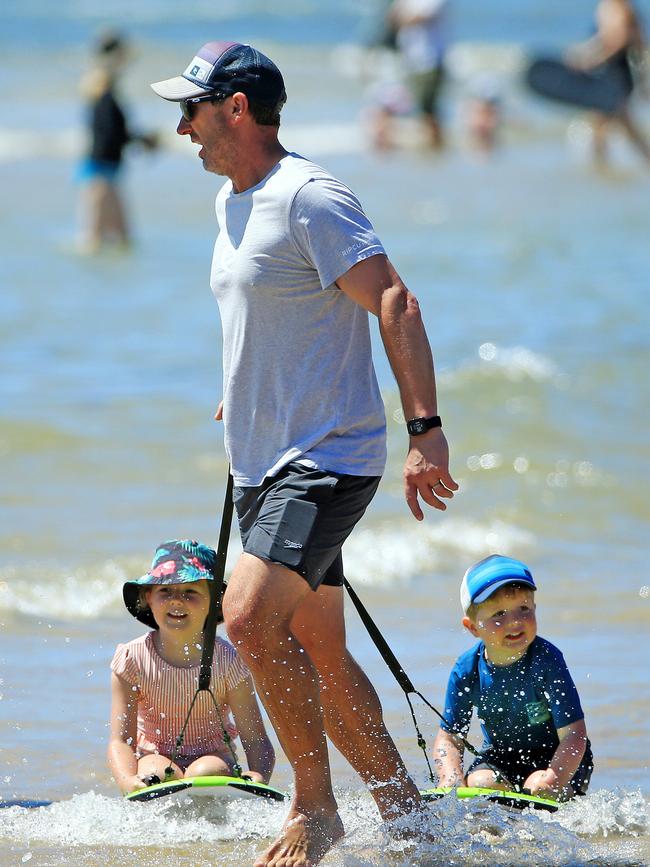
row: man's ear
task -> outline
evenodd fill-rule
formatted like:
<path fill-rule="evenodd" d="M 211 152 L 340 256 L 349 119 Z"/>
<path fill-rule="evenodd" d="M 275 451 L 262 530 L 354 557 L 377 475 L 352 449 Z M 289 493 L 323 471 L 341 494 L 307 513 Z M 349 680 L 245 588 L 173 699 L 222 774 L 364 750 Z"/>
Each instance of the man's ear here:
<path fill-rule="evenodd" d="M 242 92 L 237 92 L 232 96 L 231 109 L 231 117 L 237 121 L 247 113 L 249 105 L 247 96 Z"/>
<path fill-rule="evenodd" d="M 470 633 L 476 637 L 480 637 L 479 636 L 478 630 L 473 620 L 471 620 L 467 615 L 462 618 L 462 624 Z"/>

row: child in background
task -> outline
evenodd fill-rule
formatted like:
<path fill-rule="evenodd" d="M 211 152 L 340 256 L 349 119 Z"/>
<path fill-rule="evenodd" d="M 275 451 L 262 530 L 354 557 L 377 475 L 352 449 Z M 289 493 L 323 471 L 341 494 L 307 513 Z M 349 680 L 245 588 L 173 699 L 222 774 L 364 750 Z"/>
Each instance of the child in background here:
<path fill-rule="evenodd" d="M 443 722 L 434 744 L 434 758 L 441 786 L 474 786 L 507 790 L 524 789 L 532 794 L 563 800 L 586 792 L 593 768 L 593 759 L 578 694 L 561 652 L 552 644 L 537 635 L 534 593 L 537 587 L 529 570 L 521 561 L 494 554 L 468 569 L 461 584 L 462 623 L 480 642 L 459 657 L 449 677 Z M 466 777 L 463 772 L 463 745 L 455 733 L 467 735 L 474 708 L 478 711 L 485 742 L 480 755 L 469 768 Z"/>
<path fill-rule="evenodd" d="M 216 551 L 193 540 L 162 542 L 155 554 L 150 571 L 138 580 L 126 582 L 122 591 L 126 607 L 133 616 L 153 629 L 146 634 L 117 647 L 112 662 L 112 699 L 108 764 L 121 791 L 125 794 L 158 780 L 211 775 L 232 775 L 236 757 L 222 730 L 232 739 L 240 736 L 250 769 L 245 776 L 259 782 L 268 782 L 276 759 L 262 720 L 250 674 L 230 643 L 216 636 L 210 685 L 220 713 L 205 690 L 200 692 L 189 721 L 180 755 L 171 763 L 175 741 L 182 728 L 198 685 L 204 627 L 210 604 L 209 581 L 213 580 Z M 165 773 L 171 764 L 172 774 Z"/>

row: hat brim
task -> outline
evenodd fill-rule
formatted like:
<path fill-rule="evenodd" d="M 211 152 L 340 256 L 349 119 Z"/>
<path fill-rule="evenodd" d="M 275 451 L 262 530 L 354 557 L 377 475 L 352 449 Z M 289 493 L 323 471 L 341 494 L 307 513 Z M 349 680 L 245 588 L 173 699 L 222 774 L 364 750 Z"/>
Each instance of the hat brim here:
<path fill-rule="evenodd" d="M 126 607 L 131 615 L 144 624 L 153 629 L 158 629 L 158 626 L 149 607 L 142 607 L 140 600 L 140 588 L 142 585 L 137 582 L 126 582 L 123 586 L 123 599 Z"/>
<path fill-rule="evenodd" d="M 169 101 L 178 101 L 208 94 L 213 89 L 201 87 L 182 76 L 177 76 L 173 78 L 153 83 L 150 85 L 156 94 Z"/>

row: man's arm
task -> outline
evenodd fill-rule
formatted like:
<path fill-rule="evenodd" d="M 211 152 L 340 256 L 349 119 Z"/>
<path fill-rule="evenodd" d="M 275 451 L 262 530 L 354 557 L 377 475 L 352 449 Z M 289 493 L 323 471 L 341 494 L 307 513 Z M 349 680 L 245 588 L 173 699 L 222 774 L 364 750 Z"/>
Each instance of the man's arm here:
<path fill-rule="evenodd" d="M 417 300 L 408 290 L 386 256 L 375 255 L 358 263 L 336 281 L 339 288 L 358 304 L 378 317 L 382 339 L 399 389 L 405 419 L 438 415 L 435 375 L 432 354 Z M 450 499 L 458 488 L 448 469 L 448 445 L 441 428 L 433 428 L 425 433 L 411 438 L 404 473 L 406 501 L 415 518 L 421 521 L 424 516 L 419 503 L 418 494 L 429 505 L 441 510 L 447 509 L 443 499 Z"/>

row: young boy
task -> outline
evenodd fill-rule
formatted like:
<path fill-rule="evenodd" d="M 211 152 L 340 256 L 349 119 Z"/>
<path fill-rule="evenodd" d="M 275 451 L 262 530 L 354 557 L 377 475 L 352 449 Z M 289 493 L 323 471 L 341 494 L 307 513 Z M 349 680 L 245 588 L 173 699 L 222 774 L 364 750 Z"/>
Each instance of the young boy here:
<path fill-rule="evenodd" d="M 459 657 L 449 677 L 443 722 L 434 744 L 434 758 L 441 786 L 474 786 L 509 790 L 522 787 L 533 794 L 564 800 L 586 792 L 593 768 L 593 759 L 578 694 L 561 652 L 552 644 L 537 635 L 534 594 L 536 587 L 530 570 L 521 561 L 493 554 L 468 569 L 461 584 L 462 623 L 480 642 Z M 485 741 L 481 753 L 471 765 L 465 778 L 463 772 L 463 746 L 456 734 L 467 735 L 474 707 L 477 711 Z"/>

